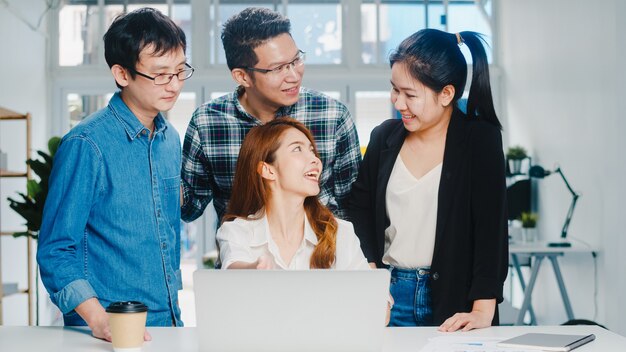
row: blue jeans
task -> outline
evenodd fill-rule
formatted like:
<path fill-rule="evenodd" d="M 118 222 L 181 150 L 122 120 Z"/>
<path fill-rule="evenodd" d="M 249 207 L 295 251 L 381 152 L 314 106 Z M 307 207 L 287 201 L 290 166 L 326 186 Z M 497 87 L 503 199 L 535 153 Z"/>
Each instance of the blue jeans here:
<path fill-rule="evenodd" d="M 432 326 L 433 324 L 431 293 L 430 292 L 430 273 L 429 268 L 407 269 L 402 269 L 391 267 L 391 282 L 390 291 L 394 301 L 394 305 L 392 309 L 389 326 Z"/>

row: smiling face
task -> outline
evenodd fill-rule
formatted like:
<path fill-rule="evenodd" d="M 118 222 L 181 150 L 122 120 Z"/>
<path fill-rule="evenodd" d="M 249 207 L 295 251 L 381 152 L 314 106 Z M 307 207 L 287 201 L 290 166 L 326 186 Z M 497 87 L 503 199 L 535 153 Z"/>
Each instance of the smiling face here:
<path fill-rule="evenodd" d="M 315 196 L 320 193 L 319 180 L 322 170 L 322 164 L 316 153 L 315 147 L 305 134 L 295 128 L 290 128 L 282 133 L 280 145 L 274 155 L 274 161 L 270 164 L 265 164 L 265 169 L 263 173 L 263 177 L 271 181 L 272 195 L 286 195 L 290 194 L 305 198 L 311 196 Z"/>
<path fill-rule="evenodd" d="M 447 86 L 439 94 L 424 85 L 416 79 L 412 77 L 405 63 L 403 62 L 397 62 L 392 67 L 392 74 L 391 83 L 392 87 L 391 96 L 391 102 L 394 104 L 394 108 L 401 113 L 403 122 L 405 127 L 409 132 L 424 131 L 444 123 L 447 123 L 446 118 L 451 112 L 451 98 L 450 93 L 454 94 L 454 88 Z"/>
<path fill-rule="evenodd" d="M 263 73 L 244 70 L 249 79 L 245 87 L 246 93 L 250 95 L 257 104 L 262 104 L 269 108 L 276 110 L 282 107 L 295 104 L 299 98 L 299 92 L 304 72 L 304 65 L 299 66 L 293 66 L 284 73 Z M 270 39 L 253 50 L 259 60 L 253 68 L 266 69 L 272 69 L 291 62 L 298 58 L 299 50 L 291 36 L 287 32 Z"/>
<path fill-rule="evenodd" d="M 155 85 L 154 81 L 142 76 L 137 75 L 133 78 L 128 70 L 124 69 L 120 74 L 115 76 L 117 81 L 122 87 L 122 97 L 133 113 L 139 116 L 153 118 L 161 111 L 167 111 L 171 109 L 175 103 L 183 87 L 183 81 L 178 80 L 176 76 L 167 84 L 163 85 Z M 182 48 L 172 51 L 160 56 L 151 55 L 154 47 L 150 46 L 143 49 L 139 56 L 139 60 L 136 65 L 135 70 L 152 77 L 162 73 L 176 73 L 186 68 L 185 64 L 186 59 Z"/>

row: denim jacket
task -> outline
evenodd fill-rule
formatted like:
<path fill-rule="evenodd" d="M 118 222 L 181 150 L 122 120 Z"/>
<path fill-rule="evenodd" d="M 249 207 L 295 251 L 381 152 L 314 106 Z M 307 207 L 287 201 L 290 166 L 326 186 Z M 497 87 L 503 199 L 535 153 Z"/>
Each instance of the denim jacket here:
<path fill-rule="evenodd" d="M 155 119 L 155 130 L 152 137 L 123 101 L 117 92 L 105 108 L 91 115 L 65 135 L 55 156 L 53 168 L 49 181 L 49 193 L 45 204 L 37 256 L 43 282 L 52 300 L 62 311 L 66 325 L 86 325 L 82 318 L 74 311 L 75 307 L 89 298 L 96 297 L 105 308 L 112 302 L 134 300 L 143 302 L 149 308 L 147 326 L 181 326 L 178 292 L 182 287 L 180 271 L 180 187 L 181 151 L 179 135 L 160 113 Z"/>

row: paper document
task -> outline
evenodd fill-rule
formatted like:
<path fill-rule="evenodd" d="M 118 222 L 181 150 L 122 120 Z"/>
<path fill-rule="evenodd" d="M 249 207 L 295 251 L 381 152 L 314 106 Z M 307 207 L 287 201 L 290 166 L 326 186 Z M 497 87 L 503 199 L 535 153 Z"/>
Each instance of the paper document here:
<path fill-rule="evenodd" d="M 505 339 L 500 337 L 486 337 L 464 336 L 439 336 L 437 337 L 429 338 L 428 342 L 419 352 L 503 352 L 531 352 L 531 350 L 520 348 L 516 348 L 498 347 L 497 344 Z"/>

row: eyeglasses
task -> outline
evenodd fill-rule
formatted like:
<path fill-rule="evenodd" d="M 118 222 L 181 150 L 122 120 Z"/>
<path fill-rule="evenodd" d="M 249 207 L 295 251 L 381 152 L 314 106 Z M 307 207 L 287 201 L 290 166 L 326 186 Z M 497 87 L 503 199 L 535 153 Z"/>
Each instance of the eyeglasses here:
<path fill-rule="evenodd" d="M 153 81 L 155 85 L 164 85 L 169 84 L 172 80 L 175 75 L 179 81 L 183 81 L 188 79 L 192 76 L 195 69 L 187 63 L 185 63 L 186 69 L 181 70 L 177 73 L 165 73 L 157 74 L 156 76 L 152 77 L 148 75 L 135 70 L 131 68 L 126 68 L 130 71 L 136 74 L 151 80 Z"/>
<path fill-rule="evenodd" d="M 272 69 L 266 69 L 251 67 L 242 67 L 247 70 L 263 73 L 273 77 L 286 76 L 291 68 L 301 67 L 305 64 L 306 53 L 298 49 L 297 57 L 293 60 L 287 63 L 278 66 Z"/>

